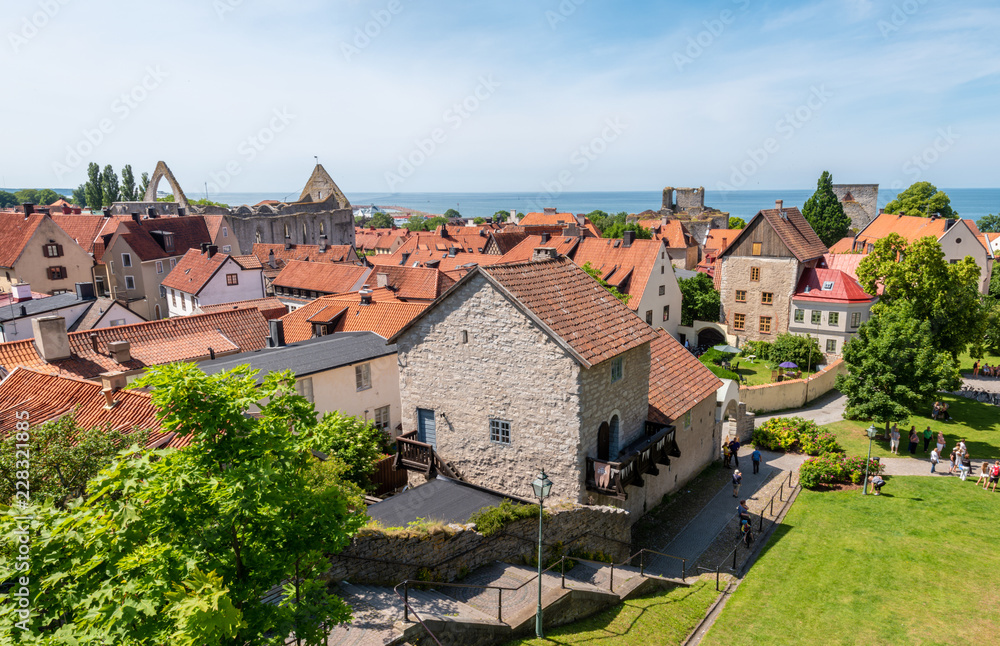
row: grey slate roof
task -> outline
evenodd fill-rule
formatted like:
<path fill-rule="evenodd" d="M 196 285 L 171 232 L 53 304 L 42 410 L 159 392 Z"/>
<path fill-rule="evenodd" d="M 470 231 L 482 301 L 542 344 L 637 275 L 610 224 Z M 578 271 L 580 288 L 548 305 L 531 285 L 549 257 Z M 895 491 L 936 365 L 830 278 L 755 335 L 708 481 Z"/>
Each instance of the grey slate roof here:
<path fill-rule="evenodd" d="M 207 374 L 212 374 L 246 364 L 261 371 L 257 378 L 260 383 L 269 372 L 291 370 L 301 377 L 397 353 L 397 345 L 386 345 L 385 339 L 373 332 L 342 332 L 286 345 L 279 348 L 271 348 L 220 357 L 200 362 L 198 367 Z"/>
<path fill-rule="evenodd" d="M 497 505 L 506 499 L 516 502 L 522 501 L 480 487 L 438 476 L 436 479 L 388 498 L 367 508 L 368 516 L 378 521 L 385 527 L 403 527 L 419 518 L 442 521 L 449 523 L 467 523 L 472 514 L 485 507 Z"/>
<path fill-rule="evenodd" d="M 40 316 L 50 312 L 88 302 L 92 302 L 96 299 L 91 298 L 79 299 L 75 291 L 62 294 L 24 301 L 0 307 L 0 321 L 7 321 L 22 318 L 21 307 L 23 306 L 26 312 L 25 317 L 32 318 Z"/>
<path fill-rule="evenodd" d="M 688 279 L 693 278 L 697 276 L 699 272 L 692 270 L 688 270 L 680 268 L 675 267 L 674 271 L 676 279 Z"/>

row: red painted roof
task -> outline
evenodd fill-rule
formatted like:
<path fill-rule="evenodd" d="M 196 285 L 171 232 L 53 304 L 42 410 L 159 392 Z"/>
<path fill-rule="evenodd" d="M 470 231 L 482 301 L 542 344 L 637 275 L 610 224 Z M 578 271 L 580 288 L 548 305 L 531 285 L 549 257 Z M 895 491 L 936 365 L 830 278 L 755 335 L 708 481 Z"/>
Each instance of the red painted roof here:
<path fill-rule="evenodd" d="M 816 302 L 860 303 L 872 302 L 873 298 L 864 292 L 856 280 L 846 272 L 834 269 L 813 269 L 807 268 L 800 279 L 792 299 Z M 822 289 L 825 285 L 830 289 Z"/>
<path fill-rule="evenodd" d="M 292 260 L 288 262 L 278 275 L 274 278 L 273 285 L 277 287 L 313 291 L 329 294 L 343 293 L 352 290 L 359 281 L 363 280 L 371 270 L 367 267 L 350 264 L 337 264 L 325 262 L 308 262 Z"/>
<path fill-rule="evenodd" d="M 662 329 L 656 329 L 656 337 L 651 344 L 651 363 L 649 383 L 649 420 L 665 424 L 672 423 L 689 410 L 699 403 L 710 397 L 714 398 L 715 393 L 722 383 L 710 370 L 668 333 Z"/>
<path fill-rule="evenodd" d="M 325 296 L 311 302 L 282 317 L 286 342 L 291 343 L 313 338 L 313 322 L 335 325 L 331 332 L 371 331 L 387 339 L 392 336 L 429 306 L 427 302 L 402 302 L 389 290 L 383 288 L 372 290 L 372 304 L 362 306 L 358 292 Z"/>

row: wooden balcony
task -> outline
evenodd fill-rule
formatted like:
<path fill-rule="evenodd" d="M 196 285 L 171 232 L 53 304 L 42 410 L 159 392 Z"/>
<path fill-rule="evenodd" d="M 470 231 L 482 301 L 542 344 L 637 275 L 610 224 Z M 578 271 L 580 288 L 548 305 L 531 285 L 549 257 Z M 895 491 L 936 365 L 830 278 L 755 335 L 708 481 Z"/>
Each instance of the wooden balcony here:
<path fill-rule="evenodd" d="M 417 432 L 412 431 L 397 437 L 397 452 L 395 456 L 394 468 L 411 470 L 429 474 L 434 466 L 434 448 L 429 444 L 416 440 Z"/>
<path fill-rule="evenodd" d="M 676 434 L 674 426 L 667 426 L 646 422 L 646 436 L 626 449 L 618 461 L 603 461 L 588 457 L 586 461 L 586 485 L 588 490 L 623 500 L 627 499 L 627 486 L 644 486 L 643 475 L 659 475 L 658 465 L 669 465 L 671 456 L 679 457 L 680 453 L 676 443 Z"/>

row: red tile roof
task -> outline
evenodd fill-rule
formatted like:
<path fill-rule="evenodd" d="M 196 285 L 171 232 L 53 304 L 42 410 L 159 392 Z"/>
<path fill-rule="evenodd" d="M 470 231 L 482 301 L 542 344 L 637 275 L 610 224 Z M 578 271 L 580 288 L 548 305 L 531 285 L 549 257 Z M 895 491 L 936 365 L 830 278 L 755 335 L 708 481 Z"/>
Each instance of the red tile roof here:
<path fill-rule="evenodd" d="M 642 296 L 659 255 L 664 249 L 664 242 L 660 240 L 634 240 L 628 248 L 621 239 L 583 238 L 571 253 L 571 259 L 581 268 L 587 263 L 601 272 L 601 277 L 625 293 L 631 295 L 628 304 L 629 309 L 637 310 Z"/>
<path fill-rule="evenodd" d="M 222 227 L 224 225 L 226 216 L 222 215 L 203 215 L 204 220 L 208 231 L 213 241 L 217 238 Z"/>
<path fill-rule="evenodd" d="M 278 269 L 291 260 L 318 262 L 334 262 L 341 263 L 358 261 L 358 257 L 351 245 L 335 245 L 327 246 L 325 251 L 321 251 L 319 245 L 293 245 L 287 250 L 283 244 L 277 244 L 255 243 L 251 252 L 263 265 L 268 265 L 270 261 L 270 254 L 273 252 Z"/>
<path fill-rule="evenodd" d="M 50 216 L 55 223 L 66 233 L 77 242 L 83 250 L 89 254 L 94 254 L 94 244 L 107 223 L 105 218 L 101 215 L 85 215 L 81 214 L 75 215 L 55 214 Z"/>
<path fill-rule="evenodd" d="M 742 229 L 710 229 L 706 237 L 706 241 L 704 247 L 706 253 L 713 252 L 716 256 L 727 248 L 730 243 L 742 232 Z"/>
<path fill-rule="evenodd" d="M 358 292 L 325 296 L 311 302 L 282 317 L 286 342 L 291 343 L 313 338 L 313 322 L 333 325 L 331 332 L 371 331 L 387 339 L 392 336 L 428 307 L 428 302 L 401 302 L 389 289 L 373 289 L 372 294 L 372 304 L 362 306 Z"/>
<path fill-rule="evenodd" d="M 405 301 L 412 300 L 421 300 L 432 301 L 437 298 L 456 282 L 438 269 L 419 267 L 388 265 L 380 265 L 372 271 L 377 276 L 371 282 L 373 287 L 381 283 L 381 279 L 379 275 L 384 274 L 386 278 L 386 286 L 398 298 Z"/>
<path fill-rule="evenodd" d="M 265 298 L 231 302 L 212 305 L 203 305 L 199 307 L 203 313 L 212 313 L 245 308 L 257 308 L 266 319 L 270 320 L 280 318 L 288 313 L 288 307 L 276 297 L 267 297 Z"/>
<path fill-rule="evenodd" d="M 881 213 L 859 232 L 855 241 L 865 245 L 886 237 L 892 233 L 897 233 L 910 243 L 921 238 L 930 236 L 937 240 L 946 232 L 945 218 L 930 218 L 897 214 Z"/>
<path fill-rule="evenodd" d="M 23 214 L 15 213 L 0 213 L 0 267 L 13 267 L 31 238 L 44 218 L 49 216 L 35 214 L 31 215 L 26 218 Z"/>
<path fill-rule="evenodd" d="M 252 255 L 236 255 L 232 256 L 233 260 L 244 270 L 258 269 L 262 269 L 263 265 L 256 256 L 251 254 Z"/>
<path fill-rule="evenodd" d="M 654 330 L 586 273 L 566 257 L 546 261 L 492 265 L 478 269 L 488 280 L 517 302 L 522 309 L 545 329 L 587 368 L 612 358 L 628 350 L 650 342 L 657 336 Z"/>
<path fill-rule="evenodd" d="M 788 249 L 801 263 L 818 258 L 829 251 L 802 215 L 797 207 L 785 207 L 781 209 L 767 209 L 759 211 L 739 234 L 736 239 L 743 237 L 744 232 L 751 230 L 751 224 L 759 217 L 765 219 Z M 723 255 L 734 247 L 735 240 L 729 242 L 729 246 L 719 254 Z"/>
<path fill-rule="evenodd" d="M 589 231 L 595 237 L 600 237 L 600 233 L 589 219 L 582 216 L 578 219 L 573 213 L 545 213 L 533 212 L 527 214 L 519 221 L 518 225 L 527 227 L 536 226 L 559 226 L 564 227 L 569 224 L 575 224 Z"/>
<path fill-rule="evenodd" d="M 212 241 L 203 216 L 187 216 L 182 217 L 153 218 L 141 220 L 137 223 L 131 220 L 123 221 L 115 235 L 107 246 L 110 248 L 118 237 L 123 237 L 142 262 L 182 255 L 190 249 L 200 249 L 201 243 L 211 243 Z M 174 233 L 174 251 L 170 252 L 165 251 L 151 234 L 154 230 Z"/>
<path fill-rule="evenodd" d="M 696 405 L 709 397 L 714 398 L 715 393 L 722 383 L 713 373 L 690 352 L 664 330 L 658 329 L 650 347 L 651 351 L 651 364 L 649 382 L 649 420 L 665 424 L 672 423 Z"/>
<path fill-rule="evenodd" d="M 501 257 L 493 254 L 482 253 L 477 250 L 485 247 L 488 240 L 479 236 L 469 236 L 443 237 L 430 234 L 412 235 L 393 254 L 379 254 L 366 258 L 375 266 L 395 265 L 426 267 L 429 263 L 442 271 L 450 271 L 466 265 L 485 265 L 499 262 Z M 453 248 L 455 255 L 450 255 Z M 471 248 L 472 252 L 467 251 Z"/>
<path fill-rule="evenodd" d="M 32 339 L 4 343 L 0 343 L 0 366 L 9 371 L 19 365 L 50 374 L 91 378 L 108 371 L 128 371 L 178 361 L 193 361 L 209 356 L 209 347 L 219 354 L 256 350 L 264 348 L 269 331 L 267 322 L 257 309 L 246 308 L 222 312 L 175 318 L 68 333 L 71 358 L 49 362 L 42 359 Z M 108 353 L 107 344 L 114 341 L 129 341 L 132 359 L 122 364 L 117 363 Z M 92 347 L 91 334 L 96 334 L 97 352 Z"/>
<path fill-rule="evenodd" d="M 847 236 L 834 243 L 829 249 L 829 253 L 834 254 L 847 254 L 852 252 L 853 250 L 855 240 L 853 236 Z"/>
<path fill-rule="evenodd" d="M 174 289 L 185 293 L 197 295 L 220 269 L 230 258 L 228 254 L 216 253 L 210 258 L 208 254 L 195 249 L 189 249 L 162 281 L 162 287 L 169 289 Z"/>
<path fill-rule="evenodd" d="M 374 228 L 355 227 L 355 244 L 358 249 L 365 250 L 384 249 L 388 250 L 398 238 L 406 238 L 411 234 L 407 229 L 397 228 L 373 229 Z"/>
<path fill-rule="evenodd" d="M 843 271 L 832 269 L 815 269 L 807 268 L 800 279 L 792 299 L 796 300 L 816 302 L 847 303 L 863 303 L 870 302 L 874 299 L 863 291 L 858 282 L 847 273 Z M 825 285 L 829 289 L 822 289 Z"/>
<path fill-rule="evenodd" d="M 504 263 L 521 262 L 531 261 L 535 249 L 539 247 L 554 247 L 559 255 L 571 256 L 573 251 L 579 243 L 582 238 L 574 236 L 551 236 L 547 242 L 542 241 L 543 235 L 526 235 L 521 242 L 504 254 L 499 261 Z"/>
<path fill-rule="evenodd" d="M 293 261 L 289 261 L 273 281 L 275 287 L 313 291 L 328 294 L 344 293 L 355 289 L 359 282 L 364 280 L 371 270 L 363 266 L 322 262 Z"/>
<path fill-rule="evenodd" d="M 654 220 L 639 220 L 638 224 L 651 230 L 653 236 L 652 240 L 665 240 L 669 248 L 685 248 L 695 244 L 679 219 L 670 219 L 664 224 L 660 218 Z"/>

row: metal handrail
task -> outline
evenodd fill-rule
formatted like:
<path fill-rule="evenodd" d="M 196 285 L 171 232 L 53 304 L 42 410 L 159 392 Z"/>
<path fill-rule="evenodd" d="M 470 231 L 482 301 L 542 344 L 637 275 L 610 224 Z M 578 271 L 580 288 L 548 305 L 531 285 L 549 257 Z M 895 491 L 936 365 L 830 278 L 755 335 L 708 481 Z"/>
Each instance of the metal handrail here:
<path fill-rule="evenodd" d="M 414 616 L 427 633 L 434 641 L 439 646 L 443 646 L 433 633 L 429 629 L 416 611 L 413 611 Z M 408 617 L 409 604 L 408 591 L 404 589 L 404 596 L 399 595 L 398 589 L 398 585 L 393 588 L 394 593 L 402 598 L 404 605 L 404 617 Z"/>

